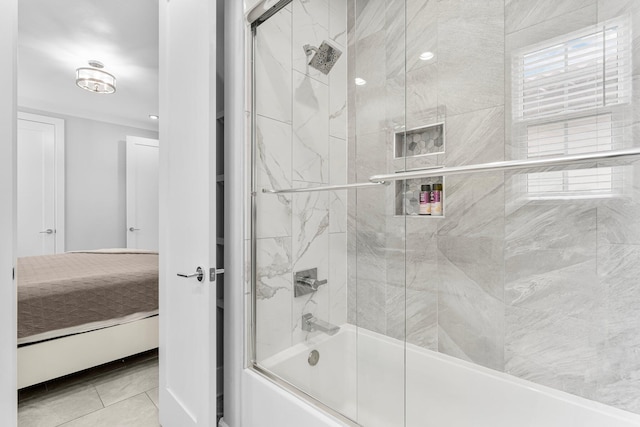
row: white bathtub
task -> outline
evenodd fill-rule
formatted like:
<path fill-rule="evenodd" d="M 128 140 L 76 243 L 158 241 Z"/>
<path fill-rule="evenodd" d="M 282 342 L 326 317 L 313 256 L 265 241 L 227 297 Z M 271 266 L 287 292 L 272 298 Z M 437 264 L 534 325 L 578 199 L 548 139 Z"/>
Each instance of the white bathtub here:
<path fill-rule="evenodd" d="M 427 427 L 621 427 L 640 426 L 640 416 L 517 378 L 409 344 L 406 345 L 406 395 L 405 390 L 405 346 L 403 342 L 349 325 L 343 325 L 339 333 L 332 337 L 319 333 L 306 343 L 299 344 L 264 361 L 261 365 L 326 404 L 366 427 Z M 315 349 L 321 354 L 317 366 L 310 366 L 307 360 L 310 351 Z"/>

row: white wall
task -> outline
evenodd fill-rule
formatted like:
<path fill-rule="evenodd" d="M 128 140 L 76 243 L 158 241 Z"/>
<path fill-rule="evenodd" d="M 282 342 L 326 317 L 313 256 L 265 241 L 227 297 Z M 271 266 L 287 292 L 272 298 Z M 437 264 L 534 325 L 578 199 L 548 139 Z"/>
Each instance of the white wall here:
<path fill-rule="evenodd" d="M 12 268 L 14 264 L 15 232 L 15 194 L 13 190 L 15 179 L 15 147 L 17 122 L 15 109 L 16 91 L 17 0 L 3 0 L 0 4 L 0 198 L 0 259 L 0 411 L 0 419 L 3 426 L 15 426 L 17 417 L 16 374 L 16 321 L 15 286 L 12 277 Z"/>
<path fill-rule="evenodd" d="M 21 108 L 20 110 L 65 119 L 66 215 L 66 251 L 114 247 L 126 247 L 126 135 L 158 139 L 157 132 L 109 123 Z"/>

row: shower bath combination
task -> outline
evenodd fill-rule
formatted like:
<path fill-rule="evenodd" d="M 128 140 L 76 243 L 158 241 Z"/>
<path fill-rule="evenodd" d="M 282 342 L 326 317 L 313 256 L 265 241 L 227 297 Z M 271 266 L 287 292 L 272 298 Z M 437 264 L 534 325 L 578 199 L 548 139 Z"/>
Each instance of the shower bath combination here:
<path fill-rule="evenodd" d="M 303 48 L 307 57 L 311 57 L 308 63 L 308 65 L 321 72 L 326 75 L 329 73 L 342 54 L 342 51 L 324 39 L 319 48 L 308 44 L 304 45 Z"/>

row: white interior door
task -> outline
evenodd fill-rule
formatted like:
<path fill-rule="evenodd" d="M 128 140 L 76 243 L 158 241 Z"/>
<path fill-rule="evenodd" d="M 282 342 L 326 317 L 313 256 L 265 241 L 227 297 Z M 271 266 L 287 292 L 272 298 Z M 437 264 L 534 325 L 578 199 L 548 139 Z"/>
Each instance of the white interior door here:
<path fill-rule="evenodd" d="M 64 174 L 64 120 L 18 112 L 17 143 L 17 257 L 53 254 L 64 251 L 64 239 L 63 218 L 59 218 L 64 212 L 63 184 Z"/>
<path fill-rule="evenodd" d="M 215 426 L 216 422 L 216 302 L 215 282 L 210 281 L 209 269 L 215 266 L 216 255 L 215 232 L 216 193 L 215 180 L 216 141 L 215 130 L 215 44 L 216 7 L 214 0 L 182 0 L 160 2 L 160 154 L 160 421 L 163 427 Z M 195 277 L 179 277 L 178 274 L 193 275 L 199 266 L 203 272 L 202 282 Z"/>
<path fill-rule="evenodd" d="M 15 263 L 15 211 L 16 126 L 16 80 L 17 22 L 18 4 L 17 0 L 2 0 L 0 4 L 0 73 L 0 247 L 0 364 L 0 417 L 1 425 L 12 426 L 17 425 L 17 403 L 16 346 L 17 334 L 16 297 L 15 282 L 13 278 L 13 267 Z"/>
<path fill-rule="evenodd" d="M 127 226 L 127 248 L 137 249 L 158 250 L 159 186 L 159 144 L 158 140 L 132 136 L 127 136 L 126 141 L 126 204 Z"/>

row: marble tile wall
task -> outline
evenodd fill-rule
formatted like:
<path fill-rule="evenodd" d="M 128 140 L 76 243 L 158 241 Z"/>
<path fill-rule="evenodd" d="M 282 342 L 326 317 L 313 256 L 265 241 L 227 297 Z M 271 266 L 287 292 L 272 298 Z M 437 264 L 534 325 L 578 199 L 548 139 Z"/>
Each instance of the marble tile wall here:
<path fill-rule="evenodd" d="M 445 179 L 446 216 L 442 219 L 393 216 L 392 188 L 359 190 L 347 199 L 347 316 L 350 323 L 526 379 L 640 414 L 639 300 L 640 212 L 640 169 L 631 164 L 626 197 L 604 201 L 524 201 L 517 192 L 513 174 L 489 174 Z M 443 164 L 450 166 L 515 159 L 511 130 L 511 51 L 624 15 L 630 17 L 634 30 L 640 27 L 640 2 L 629 0 L 489 0 L 407 0 L 403 2 L 367 1 L 350 2 L 348 80 L 361 76 L 368 83 L 348 91 L 348 181 L 361 182 L 372 174 Z M 393 133 L 443 121 L 446 127 L 446 152 L 442 155 L 393 161 Z M 633 102 L 624 132 L 627 147 L 640 135 L 639 85 L 640 39 L 633 30 Z M 430 61 L 420 61 L 417 56 L 426 51 L 435 53 Z"/>
<path fill-rule="evenodd" d="M 346 42 L 346 4 L 341 0 L 294 0 L 290 4 L 259 27 L 256 48 L 256 78 L 257 212 L 256 219 L 257 251 L 256 268 L 257 360 L 260 361 L 307 339 L 309 334 L 301 330 L 301 314 L 311 313 L 323 320 L 339 325 L 346 322 L 346 263 L 347 195 L 345 191 L 300 193 L 276 196 L 260 193 L 263 188 L 301 188 L 321 185 L 347 183 L 346 83 L 347 65 Z M 344 52 L 328 76 L 308 66 L 303 45 L 319 46 L 326 39 Z M 294 272 L 317 267 L 319 279 L 328 279 L 328 283 L 313 294 L 295 298 L 293 291 Z"/>

